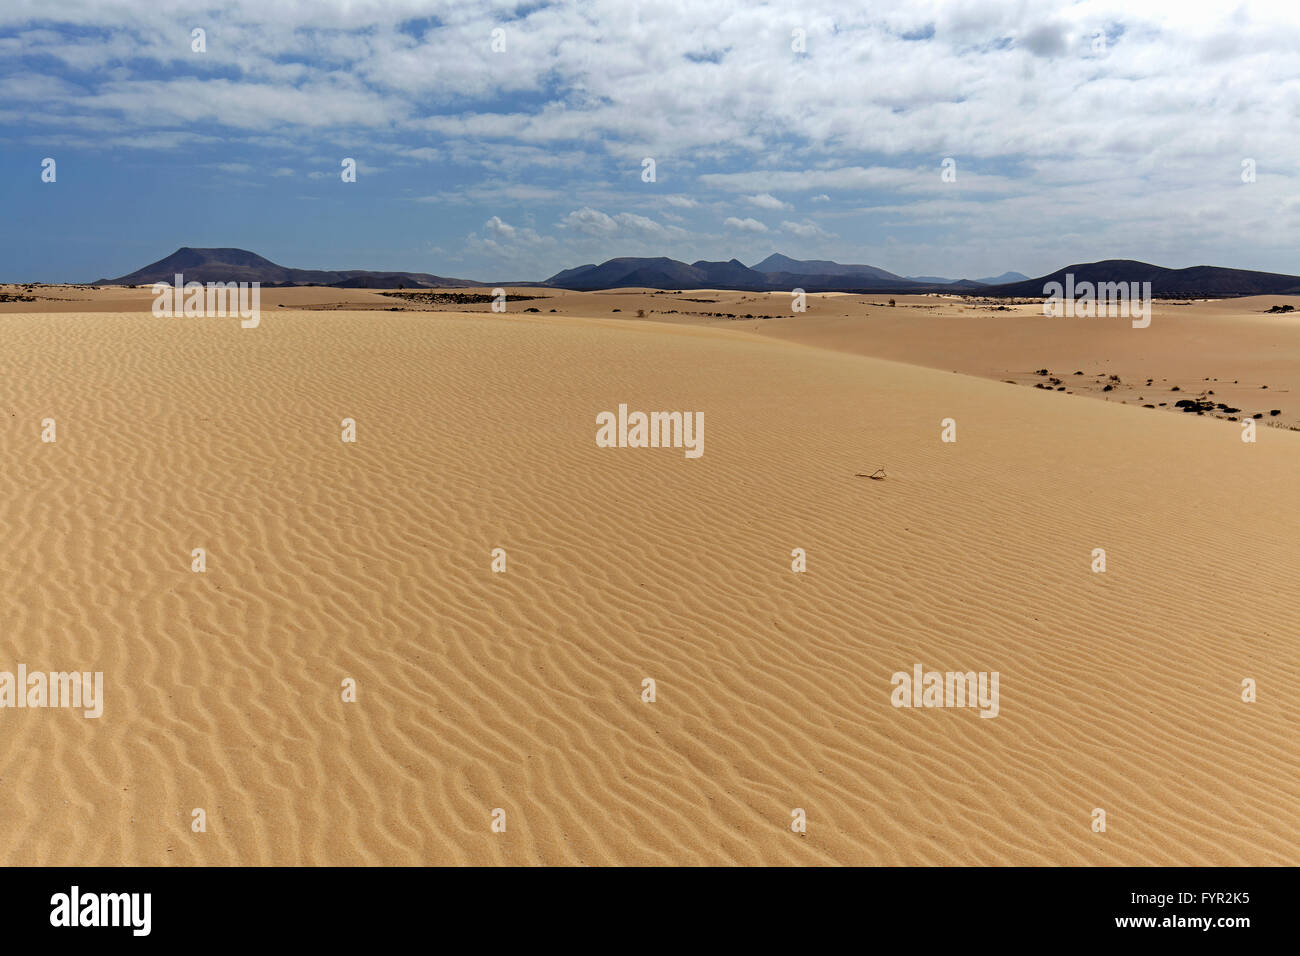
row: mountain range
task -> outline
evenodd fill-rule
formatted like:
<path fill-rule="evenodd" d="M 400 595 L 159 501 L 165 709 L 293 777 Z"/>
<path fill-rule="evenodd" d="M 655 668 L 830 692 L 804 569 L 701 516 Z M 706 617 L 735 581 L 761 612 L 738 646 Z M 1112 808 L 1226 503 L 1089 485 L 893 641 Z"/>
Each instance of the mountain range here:
<path fill-rule="evenodd" d="M 284 267 L 246 250 L 231 248 L 202 249 L 183 247 L 167 257 L 122 277 L 97 280 L 98 285 L 140 285 L 171 281 L 178 272 L 188 281 L 207 282 L 256 281 L 265 286 L 310 285 L 344 288 L 457 288 L 503 286 L 541 286 L 585 292 L 630 287 L 661 289 L 723 289 L 745 291 L 777 291 L 911 293 L 939 292 L 1037 298 L 1044 295 L 1044 286 L 1052 281 L 1065 285 L 1067 273 L 1073 274 L 1076 286 L 1083 282 L 1150 282 L 1152 295 L 1222 297 L 1264 294 L 1300 294 L 1300 276 L 1210 266 L 1170 269 L 1134 260 L 1109 260 L 1071 265 L 1033 280 L 1013 271 L 976 280 L 925 276 L 903 277 L 874 266 L 819 260 L 798 260 L 776 253 L 750 267 L 737 260 L 684 262 L 666 257 L 620 257 L 563 270 L 540 282 L 503 281 L 487 282 L 410 272 L 355 270 L 309 270 Z"/>
<path fill-rule="evenodd" d="M 737 260 L 719 261 L 700 260 L 690 264 L 665 257 L 651 258 L 623 257 L 564 270 L 544 280 L 546 285 L 584 291 L 624 287 L 641 287 L 661 289 L 716 288 L 750 291 L 788 290 L 801 287 L 807 291 L 927 291 L 944 285 L 950 290 L 979 288 L 980 282 L 931 278 L 911 279 L 866 264 L 845 264 L 824 260 L 797 260 L 775 253 L 750 268 Z M 1012 273 L 1012 278 L 1025 278 L 1018 273 Z"/>

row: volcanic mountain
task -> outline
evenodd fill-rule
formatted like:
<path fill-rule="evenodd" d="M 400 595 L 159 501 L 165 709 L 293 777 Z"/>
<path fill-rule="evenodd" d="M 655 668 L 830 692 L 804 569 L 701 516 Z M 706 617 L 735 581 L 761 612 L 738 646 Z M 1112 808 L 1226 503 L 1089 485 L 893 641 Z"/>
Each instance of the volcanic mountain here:
<path fill-rule="evenodd" d="M 608 260 L 600 265 L 590 264 L 563 271 L 545 280 L 545 284 L 580 291 L 627 287 L 640 287 L 664 289 L 701 288 L 760 289 L 768 286 L 768 277 L 733 259 L 726 262 L 699 261 L 689 264 L 665 257 L 650 258 L 622 257 Z"/>
<path fill-rule="evenodd" d="M 307 270 L 284 267 L 249 251 L 235 248 L 198 248 L 182 247 L 172 254 L 132 273 L 113 279 L 100 279 L 96 285 L 141 285 L 159 282 L 173 283 L 175 274 L 182 274 L 186 282 L 258 282 L 265 286 L 312 285 L 346 288 L 423 288 L 480 286 L 484 283 L 423 273 L 398 272 Z"/>
<path fill-rule="evenodd" d="M 986 285 L 995 285 L 1028 280 L 1029 277 L 1021 273 L 1013 271 L 1008 271 L 999 276 L 979 278 L 973 281 Z"/>
<path fill-rule="evenodd" d="M 1058 282 L 1064 289 L 1067 274 L 1072 274 L 1075 287 L 1082 283 L 1150 282 L 1152 296 L 1192 296 L 1212 298 L 1267 294 L 1300 294 L 1300 277 L 1288 275 L 1210 266 L 1199 266 L 1180 269 L 1171 269 L 1133 260 L 1105 260 L 1097 262 L 1074 264 L 1038 278 L 990 286 L 983 291 L 996 296 L 1042 297 L 1046 283 Z"/>
<path fill-rule="evenodd" d="M 905 278 L 876 267 L 868 265 L 842 264 L 825 260 L 796 260 L 778 253 L 774 253 L 753 267 L 754 271 L 769 274 L 785 274 L 819 276 L 854 276 L 866 279 L 875 279 L 895 281 L 910 281 Z"/>

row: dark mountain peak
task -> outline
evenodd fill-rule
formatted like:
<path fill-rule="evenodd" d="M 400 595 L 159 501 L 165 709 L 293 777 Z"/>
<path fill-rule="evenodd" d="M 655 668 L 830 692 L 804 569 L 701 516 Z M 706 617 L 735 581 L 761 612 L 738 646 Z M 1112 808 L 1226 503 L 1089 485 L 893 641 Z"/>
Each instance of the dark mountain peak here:
<path fill-rule="evenodd" d="M 752 267 L 755 271 L 767 273 L 772 272 L 793 272 L 797 271 L 796 267 L 800 265 L 799 261 L 779 253 L 774 253 Z"/>
<path fill-rule="evenodd" d="M 1028 280 L 1030 277 L 1015 271 L 1008 271 L 998 276 L 986 277 L 975 280 L 978 283 L 986 285 L 997 285 L 1012 282 Z"/>
<path fill-rule="evenodd" d="M 597 268 L 597 264 L 593 263 L 589 263 L 580 266 L 562 270 L 545 280 L 545 284 L 551 284 L 562 285 L 565 281 L 576 278 L 581 275 L 589 271 Z"/>
<path fill-rule="evenodd" d="M 98 284 L 145 285 L 162 282 L 172 283 L 176 274 L 181 274 L 186 282 L 257 282 L 263 285 L 309 285 L 374 288 L 401 285 L 408 288 L 461 287 L 482 285 L 469 280 L 443 278 L 426 273 L 312 270 L 286 268 L 248 250 L 233 248 L 199 248 L 182 246 L 166 257 L 127 275 L 113 279 L 99 280 Z"/>
<path fill-rule="evenodd" d="M 1038 278 L 989 286 L 988 291 L 998 295 L 1038 297 L 1045 295 L 1045 287 L 1050 283 L 1067 284 L 1067 275 L 1072 276 L 1076 288 L 1082 283 L 1117 283 L 1150 282 L 1152 295 L 1220 297 L 1266 294 L 1300 294 L 1300 277 L 1280 274 L 1210 266 L 1197 266 L 1180 269 L 1171 269 L 1132 259 L 1111 259 L 1088 263 L 1075 263 Z"/>
<path fill-rule="evenodd" d="M 853 277 L 862 283 L 880 280 L 907 282 L 902 277 L 877 267 L 863 264 L 844 264 L 827 260 L 795 260 L 783 255 L 775 253 L 754 267 L 754 271 L 770 275 L 785 274 L 804 276 L 813 276 L 846 278 Z"/>
<path fill-rule="evenodd" d="M 581 291 L 627 287 L 641 287 L 667 289 L 700 287 L 708 283 L 705 272 L 669 257 L 616 257 L 599 264 L 563 271 L 551 277 L 545 284 Z"/>

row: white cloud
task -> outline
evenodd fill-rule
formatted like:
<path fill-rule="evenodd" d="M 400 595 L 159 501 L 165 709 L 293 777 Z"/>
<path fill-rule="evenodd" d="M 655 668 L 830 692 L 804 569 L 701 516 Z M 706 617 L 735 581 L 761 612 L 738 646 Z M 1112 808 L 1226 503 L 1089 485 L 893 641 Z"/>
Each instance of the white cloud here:
<path fill-rule="evenodd" d="M 724 220 L 723 226 L 743 232 L 760 233 L 765 233 L 769 231 L 767 227 L 762 223 L 752 218 L 746 218 L 742 219 L 734 217 L 729 217 Z"/>
<path fill-rule="evenodd" d="M 560 221 L 559 228 L 569 230 L 586 236 L 607 238 L 617 236 L 637 238 L 673 238 L 685 236 L 685 231 L 675 226 L 666 226 L 646 217 L 633 213 L 623 212 L 612 216 L 587 206 L 571 212 Z"/>
<path fill-rule="evenodd" d="M 492 236 L 508 241 L 513 241 L 522 234 L 519 229 L 504 222 L 499 217 L 494 215 L 485 224 L 484 228 Z"/>
<path fill-rule="evenodd" d="M 489 204 L 510 201 L 522 203 L 557 200 L 565 198 L 567 194 L 561 190 L 545 187 L 519 183 L 503 183 L 490 181 L 453 191 L 443 192 L 414 198 L 415 202 L 447 204 Z"/>
<path fill-rule="evenodd" d="M 745 201 L 754 206 L 765 209 L 772 210 L 789 210 L 795 208 L 790 204 L 780 200 L 768 193 L 762 193 L 745 197 Z"/>
<path fill-rule="evenodd" d="M 811 221 L 806 219 L 798 222 L 786 221 L 781 222 L 781 229 L 801 238 L 809 239 L 814 238 L 831 238 L 831 234 L 828 233 L 819 226 Z"/>
<path fill-rule="evenodd" d="M 430 147 L 419 147 L 421 148 L 403 149 L 396 151 L 402 156 L 412 159 L 424 162 L 432 162 L 440 160 L 445 157 L 441 150 Z"/>
<path fill-rule="evenodd" d="M 583 209 L 572 211 L 559 224 L 561 228 L 566 228 L 590 236 L 613 236 L 618 230 L 618 226 L 613 218 L 602 212 L 585 206 Z"/>
<path fill-rule="evenodd" d="M 555 245 L 554 239 L 540 235 L 530 227 L 515 226 L 494 215 L 484 223 L 481 236 L 478 232 L 470 233 L 463 243 L 467 252 L 493 263 L 496 268 L 504 267 L 519 271 L 521 277 L 537 269 L 537 264 L 545 260 L 547 252 Z"/>

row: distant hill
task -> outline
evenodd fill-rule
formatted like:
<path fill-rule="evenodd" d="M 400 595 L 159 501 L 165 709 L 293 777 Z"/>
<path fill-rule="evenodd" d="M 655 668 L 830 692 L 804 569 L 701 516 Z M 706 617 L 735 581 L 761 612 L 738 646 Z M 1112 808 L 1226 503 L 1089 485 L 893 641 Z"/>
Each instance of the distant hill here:
<path fill-rule="evenodd" d="M 734 258 L 725 262 L 719 261 L 713 262 L 702 260 L 692 263 L 692 268 L 702 271 L 708 278 L 708 285 L 724 287 L 743 286 L 759 286 L 769 280 L 763 272 L 749 268 Z"/>
<path fill-rule="evenodd" d="M 598 265 L 590 263 L 564 270 L 544 281 L 548 284 L 562 285 L 571 279 L 575 279 L 583 274 L 596 269 Z"/>
<path fill-rule="evenodd" d="M 665 257 L 650 258 L 618 257 L 597 265 L 589 265 L 563 271 L 545 280 L 545 284 L 581 291 L 626 287 L 641 287 L 667 289 L 704 287 L 708 284 L 706 273 L 682 262 Z"/>
<path fill-rule="evenodd" d="M 787 274 L 811 276 L 860 276 L 868 279 L 906 281 L 900 276 L 874 266 L 866 265 L 842 264 L 825 260 L 796 260 L 781 254 L 774 253 L 751 268 L 755 271 L 768 274 Z"/>
<path fill-rule="evenodd" d="M 1288 275 L 1209 266 L 1199 266 L 1180 269 L 1171 269 L 1133 260 L 1106 260 L 1098 262 L 1074 264 L 1039 278 L 995 285 L 986 290 L 990 295 L 1005 296 L 1042 297 L 1045 284 L 1058 281 L 1064 288 L 1067 273 L 1073 274 L 1076 286 L 1081 282 L 1151 282 L 1152 295 L 1202 296 L 1211 298 L 1267 294 L 1300 294 L 1300 277 Z"/>
<path fill-rule="evenodd" d="M 296 269 L 281 266 L 247 250 L 232 248 L 198 248 L 182 247 L 170 255 L 127 275 L 112 279 L 96 280 L 99 285 L 144 285 L 160 282 L 172 283 L 176 274 L 182 274 L 186 282 L 258 282 L 265 286 L 304 285 L 330 286 L 342 288 L 417 288 L 476 287 L 485 283 L 420 273 L 351 270 L 341 271 Z"/>
<path fill-rule="evenodd" d="M 1008 271 L 999 276 L 981 278 L 973 281 L 986 285 L 996 285 L 1019 281 L 1024 281 L 1030 278 L 1021 273 L 1013 271 Z"/>

